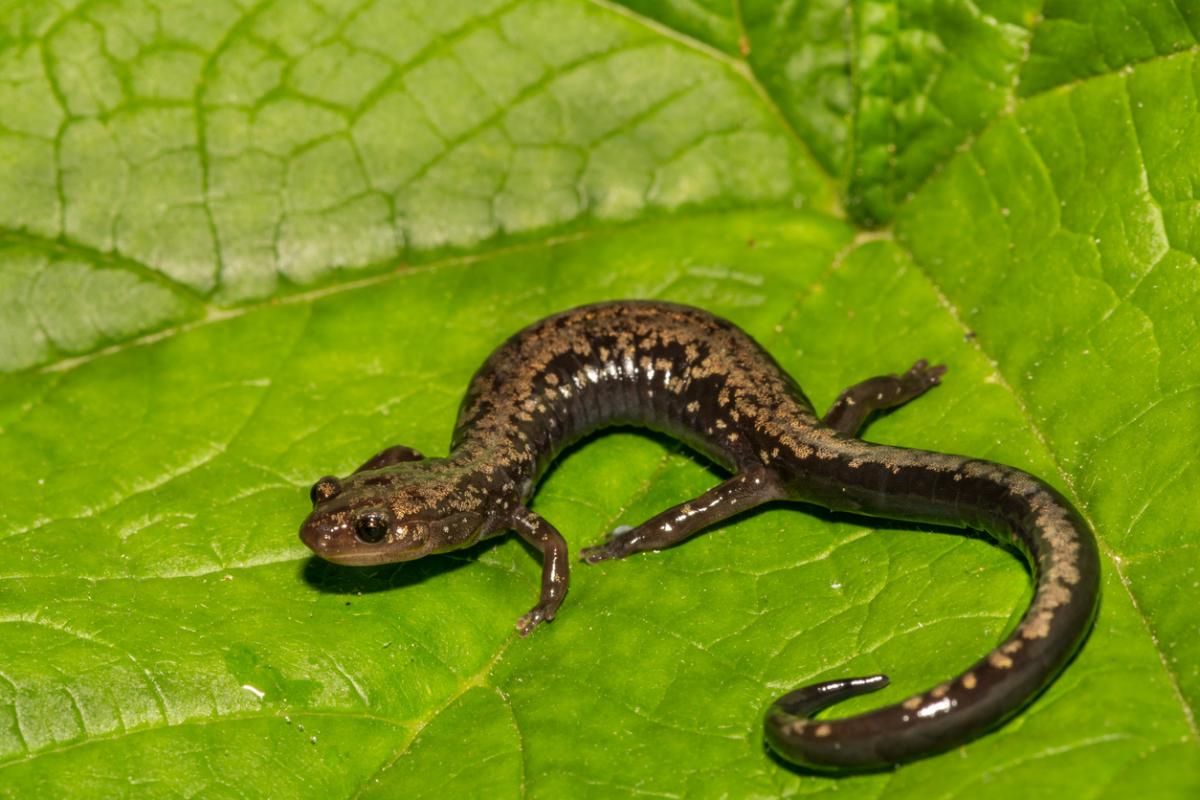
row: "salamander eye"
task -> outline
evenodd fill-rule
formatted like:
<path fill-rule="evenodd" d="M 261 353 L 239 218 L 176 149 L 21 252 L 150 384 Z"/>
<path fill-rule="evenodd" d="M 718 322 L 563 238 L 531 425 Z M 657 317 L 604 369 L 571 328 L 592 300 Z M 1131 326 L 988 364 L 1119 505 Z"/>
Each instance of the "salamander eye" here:
<path fill-rule="evenodd" d="M 364 543 L 378 543 L 386 536 L 389 526 L 388 521 L 384 513 L 379 511 L 369 511 L 357 517 L 355 521 L 355 536 Z"/>
<path fill-rule="evenodd" d="M 310 498 L 315 507 L 318 503 L 329 499 L 339 493 L 341 489 L 340 483 L 337 478 L 330 476 L 326 476 L 319 479 L 312 487 L 310 491 Z"/>

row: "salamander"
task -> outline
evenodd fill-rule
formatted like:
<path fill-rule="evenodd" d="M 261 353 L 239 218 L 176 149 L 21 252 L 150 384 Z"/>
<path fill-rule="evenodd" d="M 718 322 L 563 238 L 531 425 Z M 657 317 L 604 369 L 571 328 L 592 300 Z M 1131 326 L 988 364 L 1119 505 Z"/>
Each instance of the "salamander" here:
<path fill-rule="evenodd" d="M 1024 554 L 1037 585 L 1027 612 L 1003 642 L 961 674 L 893 705 L 842 719 L 813 719 L 816 713 L 838 701 L 882 688 L 889 680 L 882 675 L 824 682 L 798 689 L 776 699 L 765 713 L 765 740 L 783 759 L 816 770 L 875 770 L 958 746 L 1004 722 L 1052 680 L 1081 645 L 1094 618 L 1099 596 L 1099 559 L 1095 538 L 1082 516 L 1060 492 L 1026 471 L 980 459 L 870 443 L 855 436 L 872 412 L 904 404 L 938 384 L 946 368 L 920 360 L 904 373 L 871 378 L 844 390 L 823 417 L 769 353 L 734 324 L 697 308 L 654 301 L 617 301 L 583 306 L 534 322 L 496 349 L 472 378 L 460 407 L 448 457 L 428 457 L 400 444 L 384 449 L 347 478 L 323 477 L 311 488 L 313 510 L 301 527 L 301 538 L 319 557 L 341 564 L 372 566 L 455 550 L 512 529 L 543 556 L 538 603 L 516 623 L 521 635 L 554 618 L 568 590 L 568 544 L 552 524 L 528 507 L 540 477 L 563 448 L 598 428 L 615 425 L 640 425 L 677 438 L 728 472 L 729 477 L 701 495 L 582 550 L 582 561 L 591 564 L 672 546 L 722 520 L 770 501 L 800 501 L 837 511 L 981 530 Z"/>

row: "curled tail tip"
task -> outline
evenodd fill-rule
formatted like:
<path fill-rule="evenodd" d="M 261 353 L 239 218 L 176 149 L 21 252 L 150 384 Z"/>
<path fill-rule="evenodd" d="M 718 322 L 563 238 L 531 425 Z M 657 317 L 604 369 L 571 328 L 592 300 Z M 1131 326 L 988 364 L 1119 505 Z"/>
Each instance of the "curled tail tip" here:
<path fill-rule="evenodd" d="M 769 714 L 781 713 L 795 717 L 807 717 L 829 706 L 846 699 L 880 690 L 890 684 L 890 679 L 883 673 L 868 676 L 822 682 L 800 687 L 777 699 L 772 705 Z"/>
<path fill-rule="evenodd" d="M 840 753 L 841 738 L 833 735 L 834 728 L 831 723 L 811 720 L 811 716 L 827 707 L 843 700 L 877 691 L 887 686 L 891 682 L 885 674 L 821 682 L 801 687 L 777 699 L 766 713 L 764 730 L 766 741 L 779 757 L 797 766 L 818 771 L 867 768 L 875 768 L 883 763 L 872 757 L 862 760 L 854 752 Z"/>
<path fill-rule="evenodd" d="M 869 691 L 875 691 L 884 688 L 890 684 L 890 678 L 885 674 L 876 674 L 874 675 L 848 680 L 860 686 L 864 692 Z"/>

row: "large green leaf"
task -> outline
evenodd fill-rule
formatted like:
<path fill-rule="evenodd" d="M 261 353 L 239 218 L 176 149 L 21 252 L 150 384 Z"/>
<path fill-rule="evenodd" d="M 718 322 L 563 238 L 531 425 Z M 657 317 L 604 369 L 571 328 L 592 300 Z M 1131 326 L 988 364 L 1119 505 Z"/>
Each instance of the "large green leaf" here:
<path fill-rule="evenodd" d="M 608 3 L 599 0 L 302 2 L 20 0 L 0 5 L 0 542 L 0 796 L 794 795 L 838 792 L 838 797 L 1193 796 L 1200 791 L 1197 482 L 1200 477 L 1200 72 L 1197 4 L 994 0 Z M 842 714 L 897 700 L 966 666 L 1014 624 L 1031 593 L 1023 565 L 985 540 L 775 505 L 666 552 L 574 570 L 572 590 L 556 622 L 521 640 L 511 626 L 537 595 L 539 559 L 512 537 L 402 566 L 354 571 L 312 560 L 295 536 L 311 482 L 397 442 L 444 453 L 461 389 L 491 348 L 523 324 L 576 303 L 621 296 L 661 297 L 703 305 L 744 325 L 825 405 L 848 383 L 928 357 L 948 363 L 946 385 L 869 427 L 872 440 L 986 456 L 1038 472 L 1074 498 L 1101 538 L 1106 573 L 1101 614 L 1087 646 L 1056 683 L 1011 723 L 962 749 L 885 773 L 837 780 L 790 770 L 764 752 L 758 719 L 770 698 L 809 680 L 886 670 L 894 686 L 839 709 Z M 577 548 L 702 491 L 716 475 L 671 441 L 621 432 L 576 447 L 544 482 L 534 503 Z"/>

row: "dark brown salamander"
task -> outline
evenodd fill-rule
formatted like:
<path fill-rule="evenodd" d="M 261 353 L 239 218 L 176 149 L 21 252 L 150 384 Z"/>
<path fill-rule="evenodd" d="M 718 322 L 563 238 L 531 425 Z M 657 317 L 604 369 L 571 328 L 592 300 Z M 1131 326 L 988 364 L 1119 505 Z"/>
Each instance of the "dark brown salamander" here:
<path fill-rule="evenodd" d="M 671 434 L 731 472 L 732 477 L 690 502 L 678 505 L 581 553 L 588 564 L 670 546 L 736 513 L 773 500 L 807 501 L 834 510 L 980 529 L 1024 552 L 1036 578 L 1036 592 L 1024 617 L 1005 642 L 959 676 L 900 703 L 849 718 L 815 721 L 810 716 L 834 702 L 884 687 L 885 676 L 826 682 L 796 690 L 776 700 L 766 714 L 766 740 L 784 759 L 814 768 L 874 768 L 920 757 L 960 744 L 1006 720 L 1052 679 L 1076 650 L 1090 627 L 1099 597 L 1099 562 L 1095 538 L 1078 512 L 1057 490 L 1023 471 L 987 461 L 869 443 L 854 437 L 871 412 L 905 403 L 937 384 L 945 368 L 919 361 L 904 374 L 873 378 L 844 391 L 822 420 L 799 387 L 758 344 L 736 326 L 699 309 L 665 303 L 632 301 L 594 304 L 555 315 L 527 327 L 496 350 L 473 378 L 460 410 L 449 457 L 429 459 L 401 445 L 382 451 L 347 479 L 322 478 L 312 487 L 313 510 L 301 529 L 302 540 L 320 557 L 342 564 L 366 565 L 402 561 L 465 547 L 512 528 L 544 555 L 540 600 L 516 625 L 523 636 L 554 616 L 568 590 L 568 546 L 556 529 L 526 506 L 541 475 L 564 446 L 605 425 L 636 424 Z"/>

